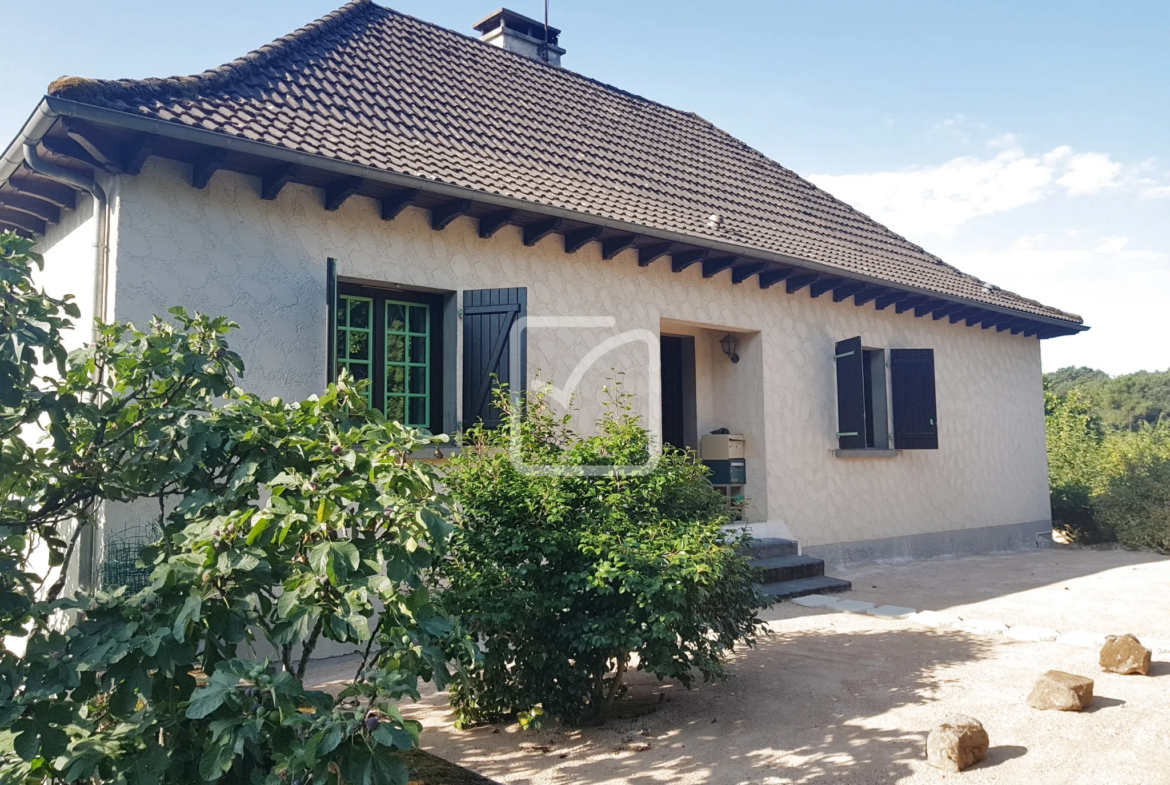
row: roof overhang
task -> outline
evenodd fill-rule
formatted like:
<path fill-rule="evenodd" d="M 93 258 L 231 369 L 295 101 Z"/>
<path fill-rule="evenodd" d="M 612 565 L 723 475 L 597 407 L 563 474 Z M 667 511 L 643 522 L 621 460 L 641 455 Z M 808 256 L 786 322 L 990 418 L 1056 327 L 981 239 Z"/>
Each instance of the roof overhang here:
<path fill-rule="evenodd" d="M 352 194 L 381 200 L 383 218 L 391 219 L 409 204 L 432 210 L 432 223 L 439 229 L 461 214 L 480 219 L 480 236 L 488 237 L 503 224 L 522 225 L 528 245 L 553 232 L 564 234 L 567 253 L 589 242 L 601 242 L 606 259 L 625 249 L 637 248 L 642 267 L 669 255 L 676 273 L 701 262 L 705 278 L 729 269 L 735 284 L 756 276 L 762 289 L 782 283 L 791 294 L 808 287 L 815 298 L 830 292 L 838 303 L 852 298 L 858 307 L 873 302 L 879 310 L 894 306 L 899 314 L 913 309 L 915 316 L 942 319 L 1044 338 L 1074 334 L 1090 328 L 1083 324 L 846 271 L 822 263 L 713 238 L 696 237 L 430 179 L 406 175 L 217 132 L 46 95 L 0 159 L 0 202 L 15 175 L 37 180 L 23 163 L 23 144 L 39 144 L 69 166 L 135 174 L 148 156 L 155 155 L 192 164 L 192 185 L 203 188 L 215 170 L 224 169 L 261 177 L 261 198 L 273 198 L 286 183 L 295 182 L 324 189 L 326 209 L 335 209 Z M 72 126 L 62 132 L 60 123 Z M 6 223 L 0 211 L 0 227 Z"/>

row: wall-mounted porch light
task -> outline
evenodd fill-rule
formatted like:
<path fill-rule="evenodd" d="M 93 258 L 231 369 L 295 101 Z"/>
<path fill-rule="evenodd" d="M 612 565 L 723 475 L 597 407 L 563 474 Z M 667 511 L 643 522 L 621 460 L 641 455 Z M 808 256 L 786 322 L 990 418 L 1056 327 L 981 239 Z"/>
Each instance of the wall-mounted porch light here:
<path fill-rule="evenodd" d="M 734 363 L 738 363 L 740 358 L 738 354 L 739 339 L 731 333 L 727 333 L 719 342 L 722 349 L 726 356 Z"/>

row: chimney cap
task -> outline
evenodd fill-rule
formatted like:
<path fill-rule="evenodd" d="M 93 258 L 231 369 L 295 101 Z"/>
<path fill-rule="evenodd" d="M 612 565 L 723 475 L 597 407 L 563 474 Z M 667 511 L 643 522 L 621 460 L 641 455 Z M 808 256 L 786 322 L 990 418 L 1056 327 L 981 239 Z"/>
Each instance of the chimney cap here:
<path fill-rule="evenodd" d="M 505 8 L 501 8 L 474 24 L 473 28 L 482 34 L 486 34 L 499 27 L 504 27 L 531 37 L 538 40 L 544 40 L 544 23 Z M 547 43 L 556 45 L 561 29 L 549 26 Z"/>

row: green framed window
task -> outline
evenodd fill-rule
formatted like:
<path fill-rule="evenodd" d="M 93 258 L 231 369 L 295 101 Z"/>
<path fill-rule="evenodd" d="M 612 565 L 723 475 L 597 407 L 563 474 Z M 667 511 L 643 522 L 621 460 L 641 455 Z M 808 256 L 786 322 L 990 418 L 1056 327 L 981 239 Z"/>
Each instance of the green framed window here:
<path fill-rule="evenodd" d="M 340 283 L 337 292 L 333 341 L 336 354 L 334 377 L 344 369 L 358 380 L 369 380 L 366 390 L 367 402 L 383 411 L 389 419 L 437 433 L 442 430 L 442 296 L 420 292 L 383 289 Z"/>
<path fill-rule="evenodd" d="M 389 418 L 417 427 L 428 427 L 431 407 L 430 308 L 429 304 L 387 300 L 385 304 L 386 365 L 385 412 Z"/>
<path fill-rule="evenodd" d="M 341 296 L 338 301 L 336 333 L 337 359 L 337 371 L 346 370 L 357 380 L 370 380 L 374 356 L 373 352 L 374 314 L 374 298 L 351 296 Z M 372 405 L 371 389 L 367 387 L 366 391 L 367 403 Z"/>

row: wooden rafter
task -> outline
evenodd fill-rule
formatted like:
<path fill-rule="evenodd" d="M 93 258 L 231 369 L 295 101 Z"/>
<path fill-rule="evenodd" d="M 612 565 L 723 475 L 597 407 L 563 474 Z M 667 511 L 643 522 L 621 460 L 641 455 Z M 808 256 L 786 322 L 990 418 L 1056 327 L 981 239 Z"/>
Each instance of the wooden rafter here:
<path fill-rule="evenodd" d="M 656 260 L 669 253 L 671 247 L 671 243 L 662 243 L 640 248 L 638 263 L 640 267 L 647 267 Z"/>
<path fill-rule="evenodd" d="M 671 264 L 673 272 L 679 273 L 692 266 L 701 262 L 709 255 L 709 251 L 702 249 L 677 252 L 672 255 Z"/>
<path fill-rule="evenodd" d="M 597 226 L 591 226 L 569 232 L 564 235 L 564 248 L 566 253 L 574 253 L 591 242 L 598 240 L 603 231 L 601 227 Z"/>
<path fill-rule="evenodd" d="M 263 174 L 261 180 L 261 199 L 269 201 L 275 200 L 284 187 L 293 177 L 295 169 L 293 163 L 283 163 L 271 169 Z"/>
<path fill-rule="evenodd" d="M 31 215 L 41 220 L 51 223 L 60 223 L 61 208 L 46 201 L 34 197 L 17 194 L 8 194 L 0 193 L 0 206 L 8 208 Z"/>
<path fill-rule="evenodd" d="M 611 260 L 624 251 L 634 246 L 637 239 L 637 235 L 631 234 L 624 234 L 605 239 L 602 243 L 602 257 L 606 260 Z"/>
<path fill-rule="evenodd" d="M 810 284 L 809 288 L 811 297 L 818 298 L 827 292 L 833 289 L 842 283 L 842 279 L 838 278 L 826 278 L 816 281 Z"/>
<path fill-rule="evenodd" d="M 471 209 L 471 201 L 466 199 L 456 199 L 437 206 L 431 210 L 431 228 L 437 231 L 444 229 L 457 218 L 467 214 Z"/>
<path fill-rule="evenodd" d="M 735 265 L 732 269 L 732 280 L 733 284 L 738 284 L 742 283 L 752 276 L 758 274 L 766 269 L 766 264 L 762 262 L 749 262 Z"/>
<path fill-rule="evenodd" d="M 14 177 L 9 180 L 9 184 L 15 191 L 44 200 L 64 209 L 76 209 L 77 193 L 74 189 L 54 181 L 42 178 L 22 177 Z"/>
<path fill-rule="evenodd" d="M 702 262 L 703 270 L 702 274 L 704 278 L 711 278 L 723 271 L 732 268 L 739 257 L 733 256 L 721 256 L 723 257 L 707 258 Z"/>
<path fill-rule="evenodd" d="M 789 294 L 796 294 L 804 288 L 817 282 L 820 278 L 820 274 L 805 274 L 807 275 L 794 276 L 787 279 L 786 284 L 786 292 Z"/>
<path fill-rule="evenodd" d="M 480 238 L 486 239 L 494 236 L 499 230 L 515 221 L 517 214 L 515 209 L 508 208 L 497 210 L 480 217 L 478 225 L 478 233 Z"/>
<path fill-rule="evenodd" d="M 761 289 L 768 289 L 780 282 L 787 279 L 796 273 L 796 268 L 788 267 L 772 269 L 760 272 L 758 276 L 758 284 Z"/>
<path fill-rule="evenodd" d="M 562 223 L 561 218 L 551 218 L 541 220 L 524 227 L 523 234 L 523 244 L 530 247 L 536 245 L 538 242 L 559 229 Z"/>
<path fill-rule="evenodd" d="M 201 151 L 192 161 L 191 182 L 192 187 L 199 189 L 205 188 L 214 174 L 221 169 L 226 159 L 227 151 L 221 148 Z"/>

